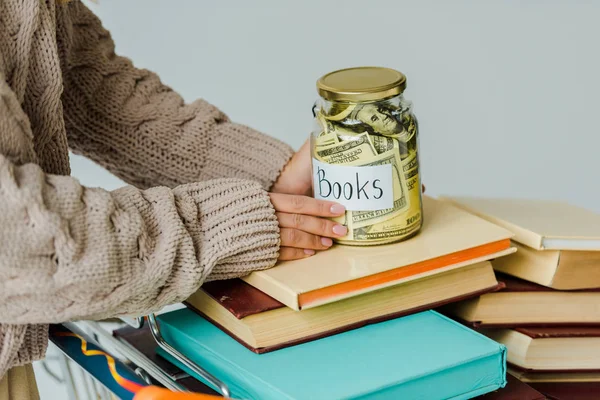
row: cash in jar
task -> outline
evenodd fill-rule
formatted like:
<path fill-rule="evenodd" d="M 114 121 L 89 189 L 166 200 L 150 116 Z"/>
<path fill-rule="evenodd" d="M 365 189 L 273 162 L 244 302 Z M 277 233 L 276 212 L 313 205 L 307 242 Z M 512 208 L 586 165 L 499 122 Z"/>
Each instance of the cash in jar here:
<path fill-rule="evenodd" d="M 336 242 L 351 245 L 375 245 L 405 240 L 417 234 L 421 228 L 423 219 L 422 198 L 418 152 L 418 122 L 412 111 L 412 103 L 404 98 L 403 93 L 406 87 L 406 77 L 396 70 L 379 67 L 359 67 L 335 71 L 322 76 L 317 83 L 319 98 L 313 108 L 315 127 L 311 136 L 311 141 L 314 197 L 346 205 L 346 214 L 334 220 L 348 227 L 348 234 Z"/>

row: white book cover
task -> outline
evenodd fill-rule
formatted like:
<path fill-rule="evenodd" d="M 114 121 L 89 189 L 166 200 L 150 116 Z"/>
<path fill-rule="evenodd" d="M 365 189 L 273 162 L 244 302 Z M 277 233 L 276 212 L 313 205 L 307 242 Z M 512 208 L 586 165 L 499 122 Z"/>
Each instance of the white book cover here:
<path fill-rule="evenodd" d="M 537 250 L 561 250 L 594 251 L 600 250 L 600 215 L 592 211 L 566 203 L 553 201 L 497 198 L 460 197 L 444 196 L 440 198 L 511 231 L 515 234 L 513 240 Z"/>

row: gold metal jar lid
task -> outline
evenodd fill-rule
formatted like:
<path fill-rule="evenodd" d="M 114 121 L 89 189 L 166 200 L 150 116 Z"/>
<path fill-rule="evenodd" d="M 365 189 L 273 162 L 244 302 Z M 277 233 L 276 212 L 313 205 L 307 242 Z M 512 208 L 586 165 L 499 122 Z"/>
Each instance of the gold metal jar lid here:
<path fill-rule="evenodd" d="M 406 87 L 406 77 L 401 73 L 392 69 L 381 67 L 356 67 L 339 70 L 329 73 L 320 78 L 317 82 L 317 87 L 319 95 L 327 100 L 336 101 L 346 101 L 350 102 L 371 101 L 379 100 L 397 95 L 403 92 Z"/>

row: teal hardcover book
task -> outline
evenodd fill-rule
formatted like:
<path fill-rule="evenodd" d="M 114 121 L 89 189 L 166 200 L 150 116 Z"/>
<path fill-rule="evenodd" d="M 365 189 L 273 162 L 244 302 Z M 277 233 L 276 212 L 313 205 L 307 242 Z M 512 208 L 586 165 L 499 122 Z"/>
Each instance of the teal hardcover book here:
<path fill-rule="evenodd" d="M 248 350 L 224 332 L 190 310 L 182 309 L 158 316 L 160 327 L 165 339 L 195 362 L 228 385 L 235 399 L 405 399 L 409 400 L 468 399 L 503 387 L 506 383 L 506 351 L 505 347 L 433 311 L 428 311 L 364 327 L 314 341 L 264 354 L 256 354 Z M 185 370 L 183 366 L 160 350 L 160 354 Z"/>

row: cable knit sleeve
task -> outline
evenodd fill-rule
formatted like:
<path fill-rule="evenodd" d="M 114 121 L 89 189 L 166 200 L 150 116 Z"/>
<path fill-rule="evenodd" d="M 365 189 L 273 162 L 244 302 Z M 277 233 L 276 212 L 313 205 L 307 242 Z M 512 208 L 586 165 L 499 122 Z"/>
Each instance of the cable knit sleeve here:
<path fill-rule="evenodd" d="M 0 323 L 50 323 L 82 318 L 93 319 L 119 315 L 140 315 L 183 300 L 193 293 L 205 279 L 223 279 L 244 275 L 251 271 L 271 267 L 276 261 L 279 241 L 277 220 L 266 193 L 257 182 L 229 179 L 216 180 L 179 186 L 173 190 L 163 187 L 141 191 L 130 186 L 113 192 L 83 187 L 74 178 L 44 174 L 36 164 L 16 166 L 0 154 L 0 309 Z"/>
<path fill-rule="evenodd" d="M 292 149 L 280 141 L 242 125 L 233 123 L 215 107 L 201 99 L 186 105 L 180 96 L 162 83 L 157 76 L 149 71 L 135 68 L 128 59 L 115 55 L 113 42 L 97 17 L 80 2 L 73 2 L 65 8 L 70 25 L 59 27 L 59 43 L 66 55 L 66 63 L 63 67 L 65 117 L 70 146 L 74 152 L 82 154 L 96 161 L 126 181 L 142 188 L 158 185 L 173 187 L 180 184 L 217 178 L 236 177 L 258 181 L 266 191 L 270 188 L 293 153 Z"/>
<path fill-rule="evenodd" d="M 31 358 L 32 354 L 14 353 L 21 340 L 44 328 L 33 326 L 21 329 L 14 324 L 40 324 L 123 315 L 140 315 L 186 299 L 206 280 L 237 277 L 275 265 L 279 248 L 279 227 L 268 194 L 257 181 L 228 178 L 181 185 L 173 189 L 163 187 L 141 190 L 130 186 L 114 191 L 84 187 L 73 177 L 48 174 L 31 160 L 31 126 L 18 101 L 0 74 L 0 375 L 4 365 Z M 6 341 L 14 342 L 15 346 L 2 346 Z"/>

